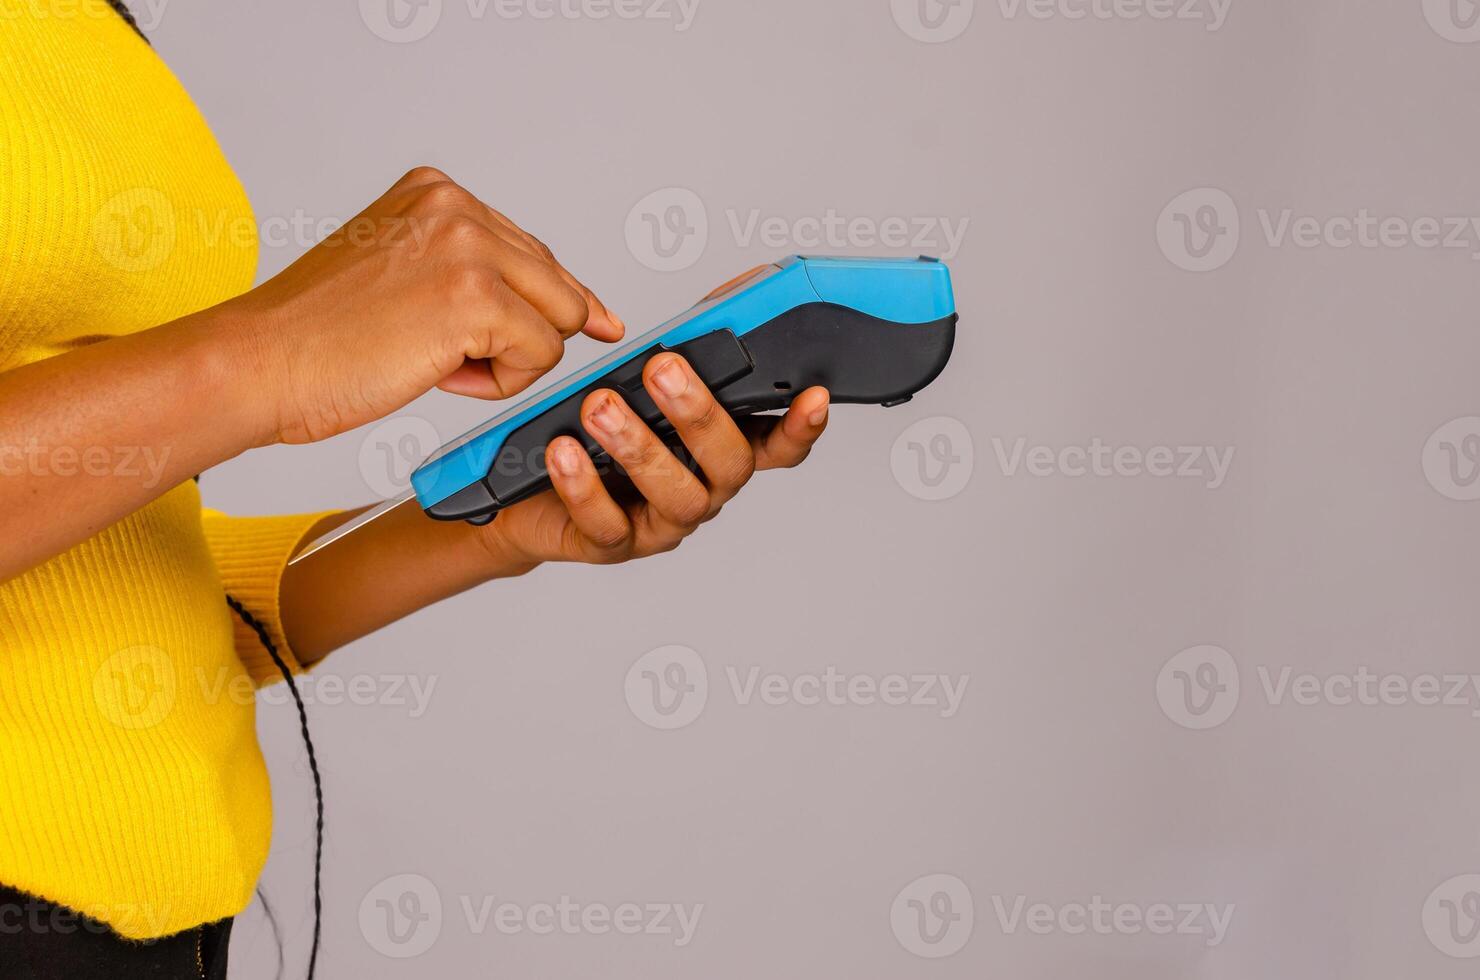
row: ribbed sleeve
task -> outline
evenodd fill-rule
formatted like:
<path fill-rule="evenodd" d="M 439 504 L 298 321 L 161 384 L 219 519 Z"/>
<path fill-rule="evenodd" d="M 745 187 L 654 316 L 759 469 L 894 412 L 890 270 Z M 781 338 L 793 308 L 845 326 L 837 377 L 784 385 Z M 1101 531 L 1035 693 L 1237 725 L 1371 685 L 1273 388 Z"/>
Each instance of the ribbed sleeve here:
<path fill-rule="evenodd" d="M 313 526 L 336 512 L 273 517 L 233 517 L 208 509 L 202 511 L 202 526 L 226 593 L 239 601 L 268 632 L 285 664 L 294 674 L 303 670 L 293 653 L 282 624 L 280 605 L 280 583 L 286 564 Z M 259 687 L 281 680 L 281 674 L 255 632 L 237 617 L 235 623 L 235 650 L 252 679 Z"/>

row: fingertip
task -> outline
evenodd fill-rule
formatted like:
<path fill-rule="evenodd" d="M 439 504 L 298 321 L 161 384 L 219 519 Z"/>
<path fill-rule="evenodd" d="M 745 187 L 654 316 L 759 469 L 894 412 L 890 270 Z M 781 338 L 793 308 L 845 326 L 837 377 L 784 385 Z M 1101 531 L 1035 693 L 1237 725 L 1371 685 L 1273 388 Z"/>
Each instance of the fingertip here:
<path fill-rule="evenodd" d="M 574 478 L 580 475 L 588 459 L 586 452 L 574 438 L 567 436 L 561 436 L 552 441 L 547 447 L 546 456 L 547 467 L 556 478 Z"/>
<path fill-rule="evenodd" d="M 621 340 L 625 335 L 625 325 L 613 315 L 593 316 L 588 322 L 584 330 L 585 334 L 593 339 L 603 342 L 610 343 Z"/>
<path fill-rule="evenodd" d="M 804 418 L 809 426 L 815 429 L 825 428 L 828 420 L 830 408 L 830 394 L 827 389 L 819 386 L 808 389 L 797 400 L 795 404 L 798 409 L 798 414 Z"/>

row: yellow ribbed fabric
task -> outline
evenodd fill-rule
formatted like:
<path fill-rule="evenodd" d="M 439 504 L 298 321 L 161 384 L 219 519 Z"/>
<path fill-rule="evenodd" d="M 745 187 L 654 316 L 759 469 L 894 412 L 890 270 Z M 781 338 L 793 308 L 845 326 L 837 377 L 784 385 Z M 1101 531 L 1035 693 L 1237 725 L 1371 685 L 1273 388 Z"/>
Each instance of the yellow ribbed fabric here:
<path fill-rule="evenodd" d="M 187 483 L 66 553 L 0 586 L 0 882 L 102 919 L 127 938 L 157 938 L 236 914 L 248 904 L 269 848 L 271 807 L 266 769 L 255 737 L 254 686 L 279 676 L 255 635 L 238 623 L 223 599 L 228 590 L 266 626 L 294 668 L 278 615 L 278 584 L 286 559 L 320 515 L 240 520 L 202 509 L 196 486 Z M 0 372 L 86 344 L 157 325 L 220 302 L 250 287 L 256 264 L 256 233 L 246 196 L 194 105 L 157 56 L 102 0 L 0 4 Z"/>

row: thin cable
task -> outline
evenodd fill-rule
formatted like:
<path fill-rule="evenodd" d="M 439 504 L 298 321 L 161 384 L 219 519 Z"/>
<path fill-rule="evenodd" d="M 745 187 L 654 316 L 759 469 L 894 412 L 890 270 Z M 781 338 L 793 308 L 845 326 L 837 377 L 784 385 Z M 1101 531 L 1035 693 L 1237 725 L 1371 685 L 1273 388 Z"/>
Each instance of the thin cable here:
<path fill-rule="evenodd" d="M 134 16 L 131 12 L 121 0 L 108 0 L 109 5 L 133 28 L 136 33 L 148 43 L 148 40 L 139 26 Z"/>
<path fill-rule="evenodd" d="M 322 783 L 315 752 L 309 731 L 305 705 L 290 670 L 279 654 L 266 629 L 238 600 L 228 594 L 225 601 L 249 628 L 254 631 L 286 682 L 297 708 L 303 738 L 313 779 L 316 801 L 316 839 L 314 869 L 314 929 L 307 979 L 314 980 L 321 935 L 322 905 L 321 872 L 324 830 L 324 808 Z"/>

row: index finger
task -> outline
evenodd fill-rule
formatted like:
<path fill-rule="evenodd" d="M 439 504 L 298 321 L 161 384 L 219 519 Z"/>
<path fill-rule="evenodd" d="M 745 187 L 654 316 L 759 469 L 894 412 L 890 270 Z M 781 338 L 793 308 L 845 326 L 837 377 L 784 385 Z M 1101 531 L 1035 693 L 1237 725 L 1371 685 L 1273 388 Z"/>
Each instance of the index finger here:
<path fill-rule="evenodd" d="M 582 332 L 595 339 L 607 342 L 619 341 L 625 334 L 625 323 L 609 309 L 599 297 L 564 266 L 545 243 L 525 230 L 502 213 L 488 205 L 484 205 L 491 218 L 522 240 L 531 252 L 552 265 L 560 276 L 586 299 L 590 312 L 588 321 Z"/>

